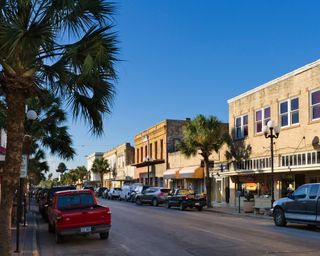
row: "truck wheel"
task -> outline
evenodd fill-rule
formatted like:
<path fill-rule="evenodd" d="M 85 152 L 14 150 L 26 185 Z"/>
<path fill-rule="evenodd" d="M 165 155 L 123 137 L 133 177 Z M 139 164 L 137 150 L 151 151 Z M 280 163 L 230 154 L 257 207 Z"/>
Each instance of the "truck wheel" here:
<path fill-rule="evenodd" d="M 182 202 L 179 204 L 179 209 L 180 211 L 184 211 L 185 209 L 185 207 Z"/>
<path fill-rule="evenodd" d="M 280 208 L 276 208 L 274 212 L 274 222 L 276 226 L 284 226 L 286 225 L 286 221 L 283 210 Z"/>
<path fill-rule="evenodd" d="M 198 206 L 197 209 L 198 211 L 202 211 L 202 206 Z"/>
<path fill-rule="evenodd" d="M 152 205 L 154 206 L 158 206 L 158 201 L 155 197 L 152 201 Z"/>
<path fill-rule="evenodd" d="M 48 224 L 48 232 L 50 233 L 54 233 L 54 228 L 50 223 L 49 221 Z"/>
<path fill-rule="evenodd" d="M 62 235 L 60 235 L 56 230 L 55 236 L 55 240 L 57 244 L 59 244 L 63 242 L 63 238 Z"/>
<path fill-rule="evenodd" d="M 105 240 L 108 239 L 109 235 L 109 232 L 101 232 L 100 234 L 99 232 L 100 238 L 101 240 Z"/>

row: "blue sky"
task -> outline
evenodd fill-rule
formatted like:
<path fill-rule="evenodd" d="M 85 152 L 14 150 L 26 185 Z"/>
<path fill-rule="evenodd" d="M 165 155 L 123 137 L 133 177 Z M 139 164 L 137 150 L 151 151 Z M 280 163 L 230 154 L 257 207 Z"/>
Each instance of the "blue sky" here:
<path fill-rule="evenodd" d="M 87 164 L 85 156 L 96 151 L 104 152 L 112 147 L 125 142 L 133 142 L 134 135 L 160 121 L 166 119 L 183 119 L 187 117 L 194 117 L 198 114 L 215 115 L 223 121 L 228 122 L 228 109 L 227 100 L 233 97 L 295 69 L 318 59 L 320 55 L 320 1 L 270 0 L 261 1 L 249 0 L 235 1 L 191 0 L 117 0 L 118 9 L 115 18 L 116 27 L 119 37 L 120 57 L 123 61 L 117 65 L 119 79 L 116 85 L 117 94 L 114 103 L 112 116 L 106 116 L 104 125 L 105 135 L 99 138 L 90 135 L 89 128 L 80 122 L 74 123 L 70 115 L 70 128 L 77 154 L 74 161 L 66 162 L 68 169 Z M 61 160 L 55 157 L 50 157 L 49 161 L 52 172 Z"/>

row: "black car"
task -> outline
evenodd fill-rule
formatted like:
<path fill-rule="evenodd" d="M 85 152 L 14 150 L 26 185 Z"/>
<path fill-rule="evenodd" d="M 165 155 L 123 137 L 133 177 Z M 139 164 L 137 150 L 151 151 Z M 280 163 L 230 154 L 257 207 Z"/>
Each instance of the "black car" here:
<path fill-rule="evenodd" d="M 105 187 L 100 187 L 96 189 L 95 193 L 96 197 L 101 197 L 103 193 L 107 188 Z"/>
<path fill-rule="evenodd" d="M 42 217 L 46 220 L 48 219 L 48 207 L 50 207 L 52 203 L 53 197 L 55 192 L 69 190 L 76 190 L 76 187 L 72 186 L 56 186 L 58 187 L 53 187 L 51 188 L 47 191 L 45 199 L 43 203 Z"/>
<path fill-rule="evenodd" d="M 206 199 L 204 196 L 198 195 L 192 190 L 186 189 L 176 189 L 173 193 L 169 194 L 167 200 L 166 205 L 168 209 L 172 206 L 179 207 L 180 210 L 184 210 L 187 208 L 195 208 L 199 211 L 201 211 L 204 206 L 206 206 Z"/>

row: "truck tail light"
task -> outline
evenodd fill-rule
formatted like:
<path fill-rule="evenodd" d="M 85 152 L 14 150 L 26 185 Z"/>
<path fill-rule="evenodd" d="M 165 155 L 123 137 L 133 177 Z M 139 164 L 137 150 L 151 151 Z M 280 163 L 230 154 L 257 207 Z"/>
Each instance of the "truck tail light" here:
<path fill-rule="evenodd" d="M 185 200 L 189 200 L 190 199 L 188 195 L 184 197 Z"/>

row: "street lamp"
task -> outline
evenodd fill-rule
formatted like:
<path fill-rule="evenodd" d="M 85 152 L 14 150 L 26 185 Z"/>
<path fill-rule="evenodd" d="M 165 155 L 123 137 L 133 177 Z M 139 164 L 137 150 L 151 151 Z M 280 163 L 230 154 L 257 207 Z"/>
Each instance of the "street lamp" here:
<path fill-rule="evenodd" d="M 146 163 L 147 161 L 147 185 L 150 185 L 150 163 L 152 160 L 152 158 L 150 156 L 150 144 L 149 135 L 146 135 L 143 140 L 145 142 L 147 142 L 147 155 L 144 160 L 145 160 Z"/>
<path fill-rule="evenodd" d="M 266 127 L 264 125 L 262 130 L 265 136 L 265 138 L 270 138 L 270 142 L 271 158 L 271 208 L 273 207 L 274 197 L 274 157 L 273 144 L 273 140 L 279 137 L 280 130 L 278 126 L 275 126 L 274 122 L 271 120 L 269 120 Z"/>

